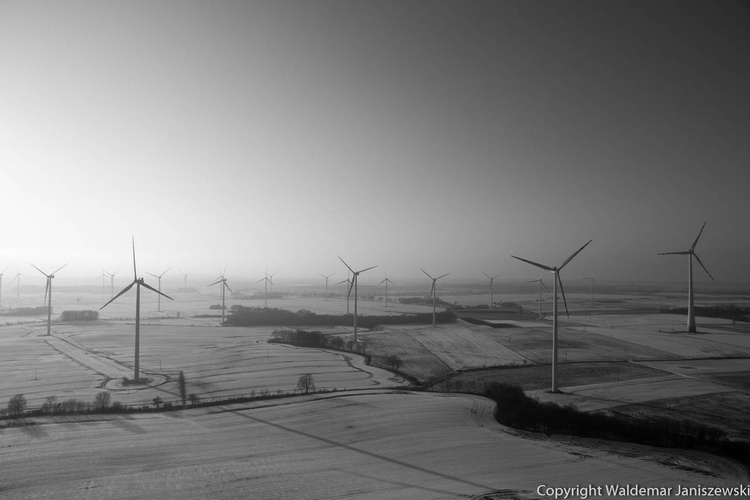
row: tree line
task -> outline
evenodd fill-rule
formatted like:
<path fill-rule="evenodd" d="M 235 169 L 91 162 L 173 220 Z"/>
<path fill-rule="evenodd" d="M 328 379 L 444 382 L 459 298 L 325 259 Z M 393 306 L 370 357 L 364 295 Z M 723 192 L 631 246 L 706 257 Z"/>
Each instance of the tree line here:
<path fill-rule="evenodd" d="M 338 315 L 326 314 L 317 314 L 305 309 L 299 310 L 295 312 L 283 309 L 262 307 L 249 307 L 238 305 L 232 305 L 226 323 L 235 326 L 260 326 L 283 325 L 292 327 L 297 326 L 350 326 L 353 321 L 353 314 Z M 359 327 L 366 328 L 372 328 L 379 325 L 410 324 L 426 324 L 432 322 L 432 312 L 428 313 L 414 313 L 398 315 L 358 316 L 357 321 Z M 455 323 L 456 317 L 452 311 L 448 310 L 436 314 L 436 323 Z"/>

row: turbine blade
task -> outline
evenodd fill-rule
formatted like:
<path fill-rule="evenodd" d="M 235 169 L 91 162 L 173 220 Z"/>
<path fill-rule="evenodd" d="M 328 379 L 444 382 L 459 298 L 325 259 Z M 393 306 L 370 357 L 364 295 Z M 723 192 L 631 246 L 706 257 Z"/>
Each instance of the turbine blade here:
<path fill-rule="evenodd" d="M 379 266 L 372 266 L 361 270 L 356 273 L 359 274 L 361 273 L 375 268 Z"/>
<path fill-rule="evenodd" d="M 53 275 L 55 274 L 68 265 L 67 263 L 65 264 L 51 273 Z"/>
<path fill-rule="evenodd" d="M 115 296 L 101 307 L 100 310 L 102 309 L 118 298 L 125 293 L 131 289 L 137 282 L 135 279 L 134 281 Z"/>
<path fill-rule="evenodd" d="M 136 258 L 134 239 L 134 235 L 132 238 L 133 263 L 134 271 L 134 279 L 137 280 Z"/>
<path fill-rule="evenodd" d="M 594 240 L 592 239 L 591 239 L 578 250 L 564 261 L 559 267 L 560 270 L 566 265 L 579 253 Z"/>
<path fill-rule="evenodd" d="M 486 277 L 491 280 L 494 278 L 490 277 L 487 273 L 482 272 L 482 274 L 486 276 Z"/>
<path fill-rule="evenodd" d="M 355 283 L 357 278 L 357 277 L 356 273 L 350 283 L 347 296 L 348 297 L 350 296 Z"/>
<path fill-rule="evenodd" d="M 667 252 L 659 253 L 656 255 L 688 255 L 692 253 L 691 251 L 680 251 L 678 252 Z"/>
<path fill-rule="evenodd" d="M 336 286 L 344 283 L 348 283 L 348 278 L 347 280 L 343 280 L 339 282 L 334 284 L 333 286 Z"/>
<path fill-rule="evenodd" d="M 715 281 L 711 274 L 709 272 L 700 259 L 697 254 L 693 253 L 693 255 L 697 260 L 701 266 L 711 279 Z"/>
<path fill-rule="evenodd" d="M 159 276 L 149 272 L 146 273 L 154 277 L 159 278 Z"/>
<path fill-rule="evenodd" d="M 232 295 L 233 293 L 233 292 L 225 280 L 224 283 L 223 281 L 225 287 L 229 290 Z"/>
<path fill-rule="evenodd" d="M 431 279 L 433 279 L 432 276 L 431 276 L 425 271 L 423 270 L 425 269 L 420 268 L 421 271 Z"/>
<path fill-rule="evenodd" d="M 548 266 L 541 264 L 525 259 L 515 256 L 511 255 L 511 257 L 522 261 L 542 269 L 549 271 L 554 271 L 554 269 Z"/>
<path fill-rule="evenodd" d="M 380 285 L 384 283 L 385 282 L 387 282 L 387 279 L 388 278 L 384 279 L 378 284 Z"/>
<path fill-rule="evenodd" d="M 698 235 L 690 248 L 691 253 L 695 248 L 702 233 L 705 227 L 706 223 L 705 221 Z"/>
<path fill-rule="evenodd" d="M 493 280 L 500 277 L 501 276 L 503 275 L 501 274 L 499 274 L 491 278 L 493 279 Z"/>
<path fill-rule="evenodd" d="M 452 273 L 447 273 L 445 274 L 440 276 L 434 279 L 437 280 L 447 276 L 451 274 Z"/>
<path fill-rule="evenodd" d="M 546 291 L 549 293 L 550 291 L 546 286 L 543 281 L 543 280 L 540 279 L 539 281 Z"/>
<path fill-rule="evenodd" d="M 223 280 L 219 279 L 213 283 L 212 283 L 207 286 L 212 286 L 217 284 L 221 282 Z"/>
<path fill-rule="evenodd" d="M 169 296 L 152 287 L 144 282 L 142 282 L 141 285 L 142 286 L 154 292 L 171 300 L 175 300 Z"/>
<path fill-rule="evenodd" d="M 562 282 L 558 271 L 558 273 L 555 273 L 555 277 L 558 281 L 563 299 L 567 317 L 569 318 L 569 314 L 566 300 L 563 287 Z"/>
<path fill-rule="evenodd" d="M 169 268 L 163 272 L 159 277 L 161 277 L 168 272 L 171 268 Z"/>
<path fill-rule="evenodd" d="M 347 268 L 353 273 L 354 273 L 353 269 L 339 256 L 338 257 Z"/>
<path fill-rule="evenodd" d="M 32 263 L 31 265 L 41 273 L 46 276 L 49 277 L 49 275 L 48 275 L 42 271 L 36 266 Z"/>

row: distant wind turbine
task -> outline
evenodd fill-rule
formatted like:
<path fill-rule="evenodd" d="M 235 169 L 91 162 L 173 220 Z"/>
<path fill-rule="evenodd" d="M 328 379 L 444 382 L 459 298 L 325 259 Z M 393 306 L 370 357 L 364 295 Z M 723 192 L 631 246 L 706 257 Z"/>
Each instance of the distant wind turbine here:
<path fill-rule="evenodd" d="M 347 315 L 351 314 L 350 313 L 350 309 L 349 305 L 351 290 L 351 281 L 349 278 L 349 273 L 347 270 L 347 278 L 333 285 L 335 286 L 346 283 L 348 292 L 347 295 Z"/>
<path fill-rule="evenodd" d="M 358 293 L 357 289 L 358 283 L 358 277 L 360 273 L 376 268 L 378 266 L 372 266 L 358 271 L 354 271 L 339 255 L 339 258 L 349 270 L 352 274 L 352 281 L 349 290 L 350 294 L 353 286 L 354 292 L 354 314 L 353 318 L 354 338 L 354 342 L 357 343 L 357 335 L 358 331 L 357 326 L 357 315 Z"/>
<path fill-rule="evenodd" d="M 267 268 L 266 271 L 266 275 L 269 279 L 270 288 L 271 294 L 273 291 L 273 278 L 278 272 L 278 271 L 274 273 L 270 274 L 267 272 Z"/>
<path fill-rule="evenodd" d="M 268 285 L 271 281 L 271 280 L 267 274 L 265 276 L 256 282 L 257 283 L 261 282 L 262 280 L 264 283 L 264 307 L 267 307 L 267 301 Z"/>
<path fill-rule="evenodd" d="M 386 276 L 379 284 L 379 285 L 385 283 L 385 307 L 388 307 L 388 285 L 389 283 L 393 284 L 392 280 L 391 280 Z"/>
<path fill-rule="evenodd" d="M 584 279 L 584 280 L 588 280 L 590 283 L 590 291 L 591 299 L 592 305 L 594 301 L 593 290 L 593 284 L 596 284 L 596 282 L 592 275 L 591 277 L 585 278 Z"/>
<path fill-rule="evenodd" d="M 172 268 L 169 268 L 162 273 L 163 274 L 157 275 L 150 273 L 146 273 L 158 279 L 158 290 L 160 294 L 158 297 L 158 312 L 161 312 L 160 304 L 161 292 L 161 282 L 162 276 Z"/>
<path fill-rule="evenodd" d="M 23 276 L 23 273 L 17 272 L 12 282 L 17 280 L 17 300 L 20 300 L 20 281 L 21 281 L 20 277 Z"/>
<path fill-rule="evenodd" d="M 187 276 L 192 273 L 185 273 L 181 271 L 180 272 L 182 275 L 183 273 L 184 281 L 184 294 L 187 295 Z"/>
<path fill-rule="evenodd" d="M 501 276 L 503 274 L 499 274 L 495 276 L 491 276 L 486 273 L 482 272 L 490 281 L 490 292 L 491 294 L 490 309 L 494 309 L 494 296 L 493 283 L 494 279 L 495 279 Z"/>
<path fill-rule="evenodd" d="M 140 325 L 140 289 L 143 287 L 148 289 L 171 300 L 174 300 L 167 295 L 157 290 L 145 283 L 144 279 L 137 276 L 136 261 L 134 238 L 133 239 L 133 259 L 134 279 L 131 283 L 105 304 L 100 309 L 102 309 L 131 289 L 135 284 L 136 288 L 136 302 L 135 325 L 135 345 L 134 368 L 134 382 L 139 383 L 139 347 Z"/>
<path fill-rule="evenodd" d="M 558 267 L 551 267 L 518 257 L 512 255 L 512 257 L 537 267 L 551 272 L 554 276 L 554 280 L 553 325 L 553 340 L 552 371 L 552 392 L 558 392 L 557 383 L 557 373 L 558 351 L 557 339 L 558 335 L 558 309 L 557 288 L 559 284 L 567 314 L 569 316 L 566 299 L 565 300 L 564 290 L 560 276 L 560 271 L 593 240 L 591 239 L 569 257 Z"/>
<path fill-rule="evenodd" d="M 8 268 L 7 267 L 1 272 L 0 273 L 0 308 L 2 308 L 1 302 L 2 284 L 2 278 L 5 271 L 7 271 Z"/>
<path fill-rule="evenodd" d="M 660 253 L 657 255 L 688 255 L 689 262 L 688 285 L 688 308 L 687 331 L 690 333 L 696 333 L 696 328 L 694 302 L 693 275 L 693 256 L 695 258 L 710 278 L 714 281 L 714 279 L 695 252 L 695 248 L 706 224 L 705 221 L 697 237 L 689 249 L 684 251 Z"/>
<path fill-rule="evenodd" d="M 106 271 L 105 272 L 103 268 L 102 270 L 102 274 L 96 278 L 98 280 L 100 277 L 102 280 L 102 291 L 101 293 L 103 297 L 105 293 L 105 280 L 107 276 Z"/>
<path fill-rule="evenodd" d="M 335 273 L 332 273 L 328 275 L 323 275 L 322 273 L 318 273 L 319 275 L 325 279 L 325 301 L 328 301 L 328 286 L 329 278 Z"/>
<path fill-rule="evenodd" d="M 33 264 L 30 264 L 41 273 L 46 276 L 45 300 L 48 312 L 47 331 L 48 337 L 51 333 L 51 323 L 52 301 L 52 281 L 55 277 L 55 273 L 56 273 L 66 266 L 66 264 L 49 274 L 43 272 L 43 271 Z"/>
<path fill-rule="evenodd" d="M 119 270 L 113 273 L 109 273 L 111 288 L 111 297 L 114 297 L 114 278 L 115 276 Z"/>
<path fill-rule="evenodd" d="M 221 286 L 222 310 L 222 326 L 225 321 L 225 289 L 227 289 L 232 293 L 233 293 L 230 287 L 228 286 L 227 281 L 224 275 L 225 269 L 217 280 L 208 286 L 212 286 L 221 283 L 220 288 Z"/>
<path fill-rule="evenodd" d="M 549 290 L 546 286 L 543 281 L 543 279 L 539 278 L 541 279 L 527 281 L 527 283 L 534 283 L 538 282 L 539 284 L 539 312 L 538 319 L 541 320 L 543 319 L 542 306 L 542 286 L 549 294 Z"/>
<path fill-rule="evenodd" d="M 449 275 L 450 273 L 445 274 L 438 277 L 434 278 L 427 273 L 427 272 L 420 268 L 424 274 L 428 276 L 432 281 L 431 293 L 433 301 L 433 317 L 432 326 L 435 327 L 436 325 L 436 281 L 440 279 Z"/>

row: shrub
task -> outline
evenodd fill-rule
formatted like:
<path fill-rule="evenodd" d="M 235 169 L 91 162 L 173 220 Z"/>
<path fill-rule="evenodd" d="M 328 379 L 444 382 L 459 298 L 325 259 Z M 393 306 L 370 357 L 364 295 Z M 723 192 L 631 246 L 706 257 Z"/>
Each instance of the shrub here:
<path fill-rule="evenodd" d="M 86 310 L 74 311 L 68 310 L 70 311 L 63 311 L 61 315 L 61 321 L 93 321 L 97 320 L 99 315 L 98 311 Z"/>
<path fill-rule="evenodd" d="M 111 401 L 111 397 L 108 391 L 101 391 L 97 393 L 92 404 L 95 410 L 101 411 L 105 411 L 109 406 Z"/>

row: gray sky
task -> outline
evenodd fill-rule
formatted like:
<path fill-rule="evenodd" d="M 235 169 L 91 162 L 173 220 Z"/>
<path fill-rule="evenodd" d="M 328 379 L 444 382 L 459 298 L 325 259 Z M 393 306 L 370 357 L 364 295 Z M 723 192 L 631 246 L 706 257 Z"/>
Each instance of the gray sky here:
<path fill-rule="evenodd" d="M 0 207 L 3 222 L 0 243 L 0 270 L 34 272 L 29 263 L 52 269 L 70 261 L 63 274 L 97 276 L 102 269 L 128 269 L 131 236 L 135 236 L 140 269 L 158 274 L 168 267 L 213 275 L 226 265 L 228 276 L 261 277 L 266 267 L 286 279 L 335 272 L 334 278 L 346 275 L 338 254 L 357 269 L 379 264 L 370 279 L 420 276 L 419 266 L 431 273 L 483 279 L 482 271 L 511 278 L 537 278 L 538 270 L 509 257 L 513 254 L 555 266 L 592 237 L 595 241 L 566 268 L 568 277 L 594 276 L 600 280 L 685 280 L 686 257 L 657 257 L 656 252 L 686 250 L 708 220 L 696 251 L 718 282 L 750 282 L 750 91 L 750 6 L 740 1 L 357 1 L 149 1 L 0 1 Z"/>

